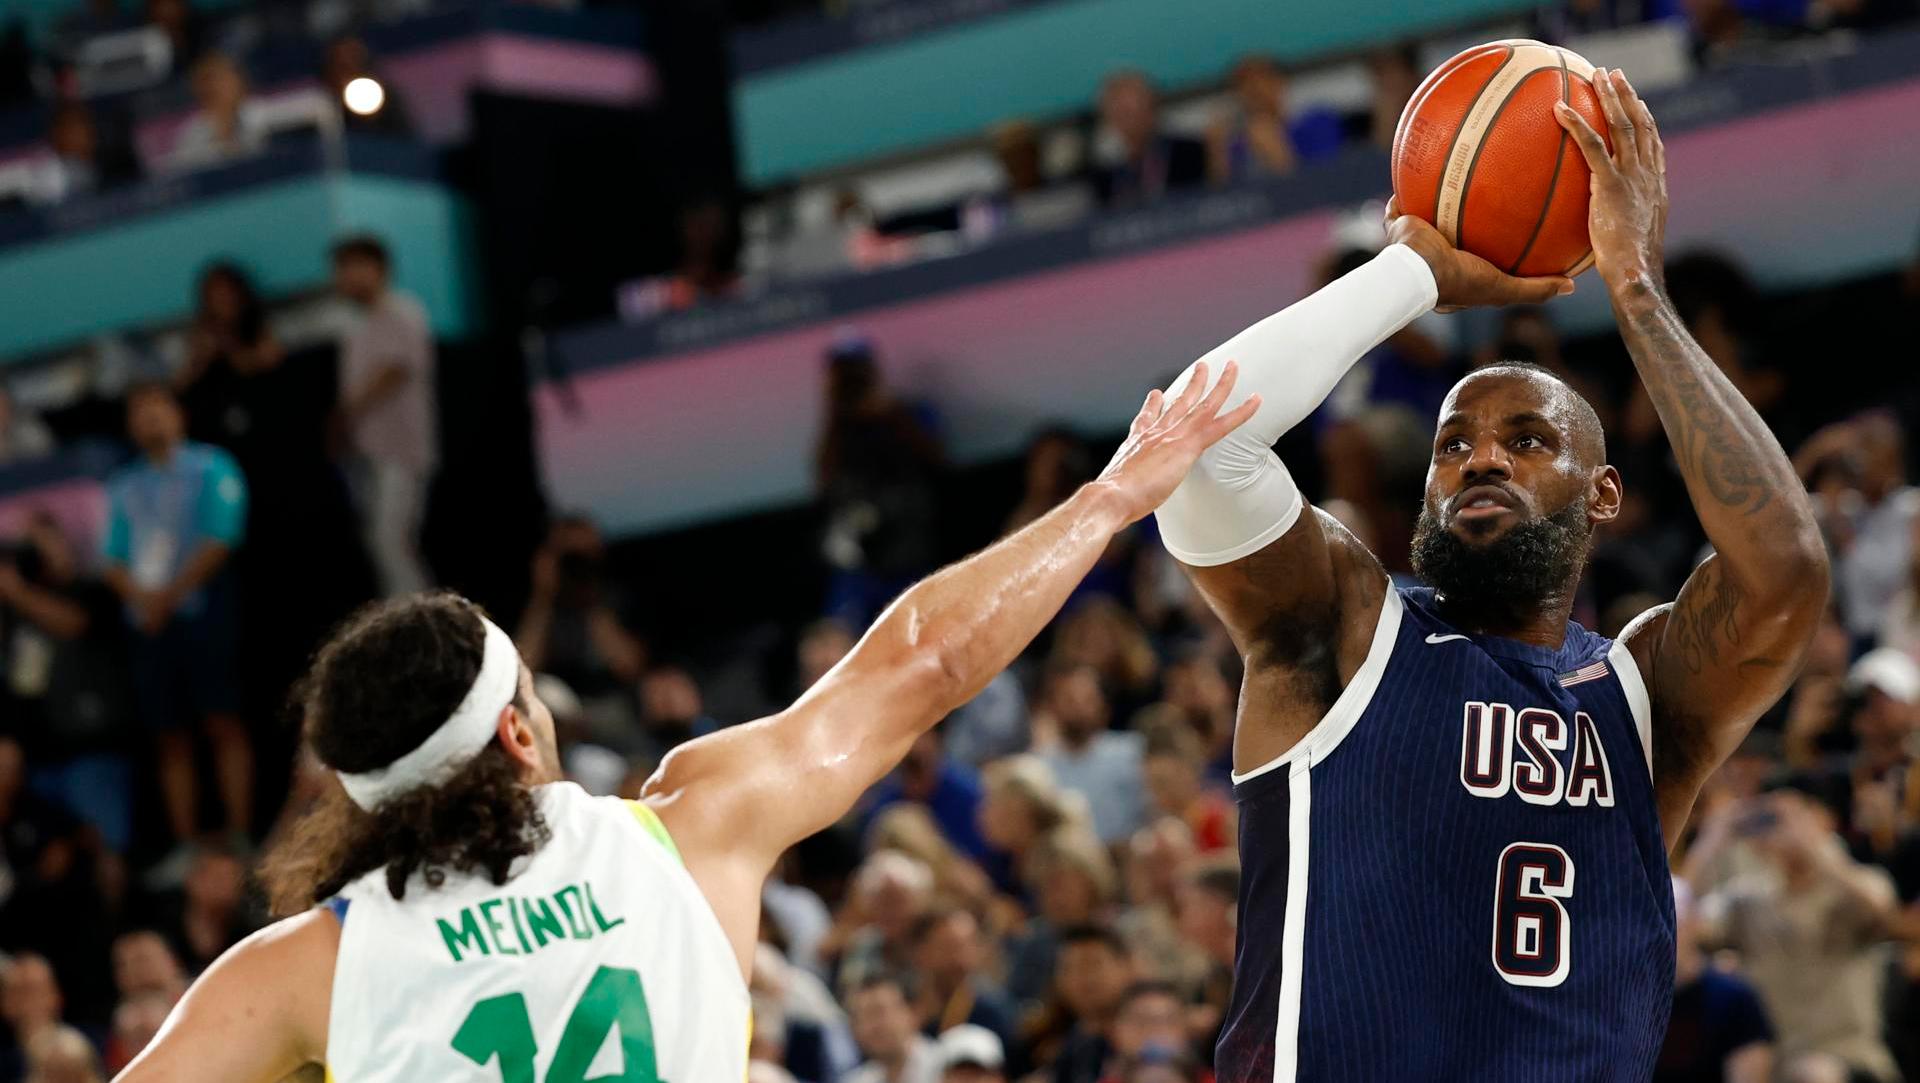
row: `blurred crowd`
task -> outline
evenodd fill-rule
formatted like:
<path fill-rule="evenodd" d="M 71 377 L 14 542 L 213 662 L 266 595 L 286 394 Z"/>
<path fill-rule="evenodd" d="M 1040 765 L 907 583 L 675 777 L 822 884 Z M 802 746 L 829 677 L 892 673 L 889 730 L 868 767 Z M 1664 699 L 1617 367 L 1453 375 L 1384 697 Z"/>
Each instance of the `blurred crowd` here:
<path fill-rule="evenodd" d="M 92 555 L 50 514 L 0 564 L 0 719 L 0 1067 L 0 1080 L 101 1079 L 142 1046 L 188 979 L 265 917 L 247 879 L 249 853 L 285 811 L 255 808 L 260 772 L 285 775 L 293 809 L 326 783 L 274 722 L 273 701 L 300 666 L 300 646 L 267 652 L 292 621 L 313 637 L 355 599 L 433 582 L 416 546 L 420 494 L 433 469 L 432 346 L 417 305 L 390 289 L 379 244 L 361 239 L 334 250 L 337 289 L 362 312 L 342 350 L 337 390 L 295 381 L 238 268 L 208 271 L 187 359 L 170 382 L 139 383 L 124 403 L 133 459 L 111 480 L 109 522 Z M 753 985 L 755 1079 L 815 1083 L 1202 1082 L 1232 981 L 1238 878 L 1229 773 L 1239 665 L 1228 639 L 1145 524 L 1116 541 L 1054 625 L 1023 658 L 925 738 L 844 824 L 794 849 L 766 889 L 764 939 Z M 1673 1022 L 1658 1080 L 1920 1080 L 1920 489 L 1910 484 L 1912 388 L 1891 388 L 1886 407 L 1823 417 L 1805 371 L 1782 365 L 1761 333 L 1766 299 L 1724 258 L 1676 259 L 1669 284 L 1696 337 L 1785 439 L 1819 508 L 1836 564 L 1834 603 L 1804 676 L 1707 788 L 1675 863 L 1681 932 Z M 559 723 L 568 774 L 594 792 L 631 794 L 672 746 L 779 705 L 834 665 L 893 594 L 952 554 L 941 496 L 957 474 L 943 453 L 940 410 L 889 385 L 880 342 L 847 327 L 827 350 L 816 462 L 820 614 L 759 656 L 693 665 L 688 645 L 646 632 L 628 593 L 658 570 L 619 563 L 589 517 L 559 516 L 533 560 L 515 637 Z M 1630 503 L 1601 540 L 1576 615 L 1606 633 L 1671 594 L 1704 550 L 1647 398 L 1590 341 L 1563 341 L 1544 311 L 1510 310 L 1475 338 L 1452 317 L 1428 316 L 1378 348 L 1280 448 L 1304 486 L 1401 574 L 1438 398 L 1471 365 L 1517 356 L 1563 372 L 1600 408 Z M 1018 530 L 1094 474 L 1107 446 L 1063 427 L 1038 433 L 989 533 Z M 287 556 L 319 530 L 330 553 L 366 553 L 356 580 Z M 1920 264 L 1880 291 L 1892 323 L 1920 314 Z M 0 447 L 40 446 L 46 434 L 18 411 L 0 424 Z M 1341 248 L 1323 260 L 1329 278 L 1367 254 Z"/>

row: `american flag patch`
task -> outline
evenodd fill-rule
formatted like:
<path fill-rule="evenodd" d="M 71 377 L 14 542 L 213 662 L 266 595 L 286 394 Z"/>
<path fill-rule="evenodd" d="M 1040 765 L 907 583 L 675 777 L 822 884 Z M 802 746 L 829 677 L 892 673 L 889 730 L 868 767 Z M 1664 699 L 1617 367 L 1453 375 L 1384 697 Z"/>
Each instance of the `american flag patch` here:
<path fill-rule="evenodd" d="M 1575 671 L 1558 676 L 1558 681 L 1562 687 L 1568 687 L 1601 679 L 1610 673 L 1608 662 L 1603 659 Z"/>

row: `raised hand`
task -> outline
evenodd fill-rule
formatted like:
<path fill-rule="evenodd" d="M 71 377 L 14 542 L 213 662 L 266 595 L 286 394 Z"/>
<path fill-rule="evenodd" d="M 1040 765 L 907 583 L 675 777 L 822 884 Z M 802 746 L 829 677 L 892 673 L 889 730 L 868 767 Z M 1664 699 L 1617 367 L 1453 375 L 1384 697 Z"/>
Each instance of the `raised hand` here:
<path fill-rule="evenodd" d="M 1438 230 L 1422 219 L 1401 212 L 1396 198 L 1390 199 L 1386 209 L 1388 242 L 1405 244 L 1424 259 L 1435 277 L 1438 310 L 1445 312 L 1469 307 L 1520 304 L 1539 304 L 1574 290 L 1573 281 L 1563 276 L 1519 277 L 1508 275 L 1483 258 L 1453 247 Z"/>
<path fill-rule="evenodd" d="M 1563 103 L 1555 104 L 1556 115 L 1582 152 L 1591 170 L 1589 230 L 1598 270 L 1611 289 L 1636 283 L 1658 288 L 1663 282 L 1664 234 L 1668 205 L 1664 146 L 1651 113 L 1619 70 L 1598 69 L 1591 78 L 1610 129 L 1612 151 L 1581 115 Z"/>
<path fill-rule="evenodd" d="M 1232 410 L 1220 413 L 1238 377 L 1238 364 L 1230 361 L 1209 390 L 1207 364 L 1197 363 L 1187 384 L 1170 403 L 1158 388 L 1150 392 L 1130 428 L 1129 435 L 1096 480 L 1122 495 L 1129 522 L 1142 518 L 1161 505 L 1185 477 L 1203 451 L 1253 416 L 1261 403 L 1258 395 L 1251 396 Z"/>

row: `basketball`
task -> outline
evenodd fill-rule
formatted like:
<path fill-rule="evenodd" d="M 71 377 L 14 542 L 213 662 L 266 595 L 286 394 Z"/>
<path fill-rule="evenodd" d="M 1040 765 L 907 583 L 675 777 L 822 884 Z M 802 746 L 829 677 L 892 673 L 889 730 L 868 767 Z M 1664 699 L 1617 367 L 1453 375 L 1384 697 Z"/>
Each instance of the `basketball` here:
<path fill-rule="evenodd" d="M 1457 54 L 1431 73 L 1417 88 L 1402 112 L 1391 147 L 1391 175 L 1400 210 L 1429 221 L 1458 248 L 1477 254 L 1508 273 L 1523 276 L 1580 274 L 1593 262 L 1587 228 L 1590 171 L 1579 150 L 1555 117 L 1553 103 L 1565 100 L 1606 138 L 1607 127 L 1598 97 L 1589 81 L 1594 67 L 1570 50 L 1517 38 L 1483 44 Z"/>

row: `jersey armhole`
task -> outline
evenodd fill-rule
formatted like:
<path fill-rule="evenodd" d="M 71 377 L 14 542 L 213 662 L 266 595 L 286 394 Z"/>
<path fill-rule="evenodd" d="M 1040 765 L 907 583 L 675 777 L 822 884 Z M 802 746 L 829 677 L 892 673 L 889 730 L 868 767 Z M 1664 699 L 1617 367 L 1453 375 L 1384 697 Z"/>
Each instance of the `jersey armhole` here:
<path fill-rule="evenodd" d="M 1648 609 L 1627 622 L 1613 642 L 1608 654 L 1608 660 L 1617 676 L 1623 693 L 1630 709 L 1643 752 L 1643 757 L 1651 779 L 1653 775 L 1651 744 L 1651 701 L 1648 686 L 1630 647 L 1630 641 L 1647 624 L 1672 607 L 1670 601 Z"/>
<path fill-rule="evenodd" d="M 1297 744 L 1278 757 L 1245 773 L 1234 772 L 1230 778 L 1236 786 L 1305 758 L 1310 766 L 1323 760 L 1341 743 L 1365 711 L 1377 691 L 1395 647 L 1403 617 L 1404 603 L 1397 587 L 1388 578 L 1384 599 L 1367 654 L 1351 680 L 1341 692 L 1330 709 Z"/>
<path fill-rule="evenodd" d="M 640 801 L 628 799 L 623 802 L 644 831 L 662 845 L 677 863 L 684 865 L 684 861 L 664 824 L 651 807 Z"/>

